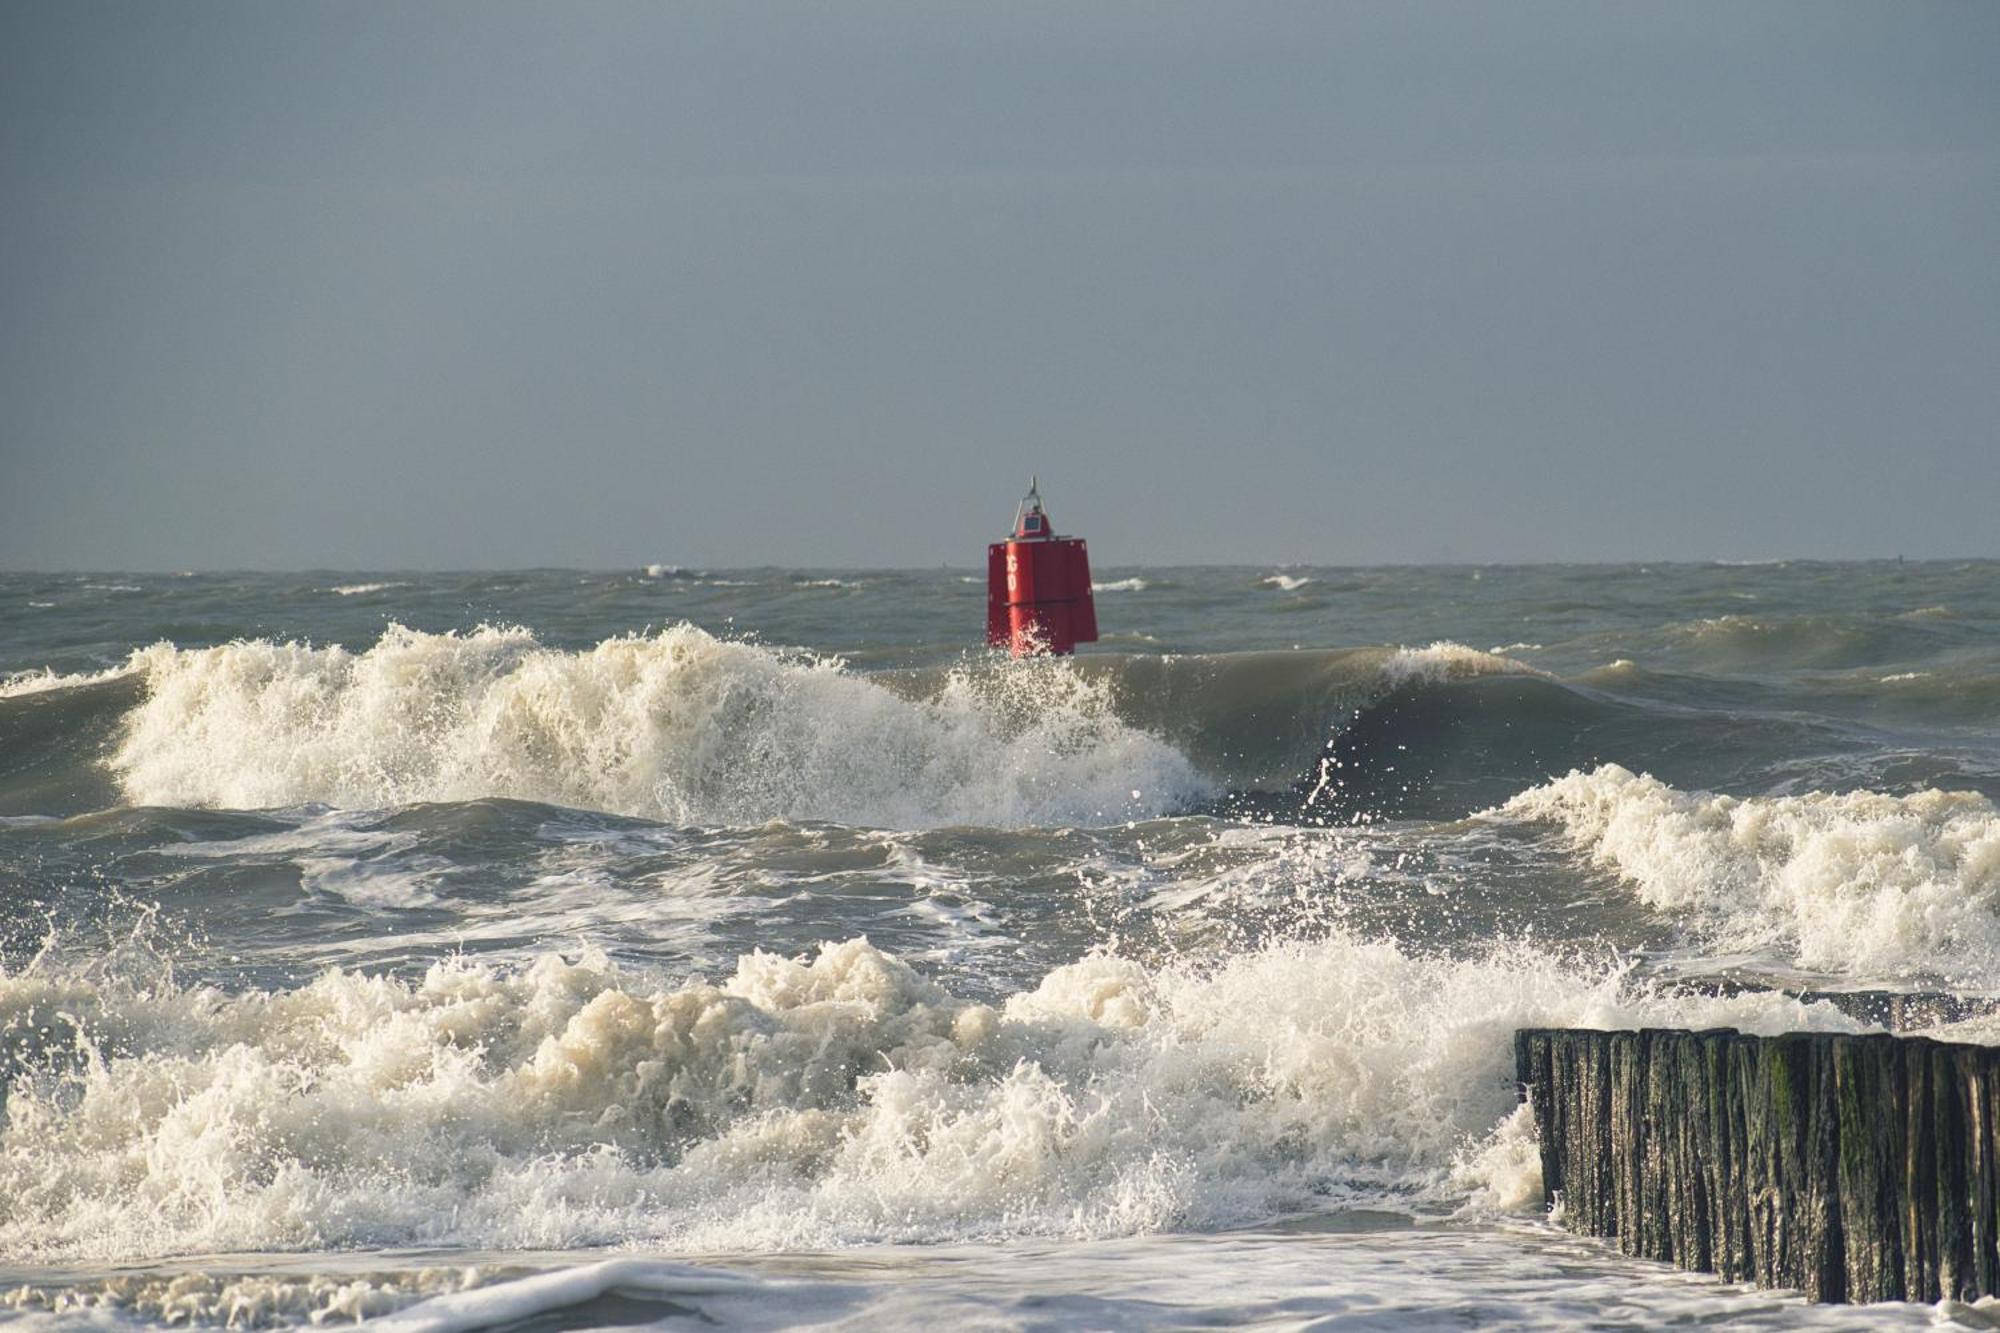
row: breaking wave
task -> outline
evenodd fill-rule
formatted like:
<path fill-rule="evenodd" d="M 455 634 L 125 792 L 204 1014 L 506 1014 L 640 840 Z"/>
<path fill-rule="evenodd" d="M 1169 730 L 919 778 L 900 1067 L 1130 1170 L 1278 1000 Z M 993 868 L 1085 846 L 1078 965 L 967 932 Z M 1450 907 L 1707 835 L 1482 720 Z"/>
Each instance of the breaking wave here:
<path fill-rule="evenodd" d="M 1823 786 L 1875 778 L 1838 769 L 1845 737 L 1808 714 L 1771 708 L 1746 688 L 1717 708 L 1704 681 L 1619 662 L 1564 680 L 1514 657 L 1445 640 L 1419 646 L 1175 655 L 1104 653 L 1016 662 L 978 653 L 952 667 L 859 672 L 833 660 L 720 637 L 685 624 L 571 651 L 543 646 L 527 629 L 496 627 L 434 635 L 393 625 L 363 649 L 252 639 L 204 649 L 160 643 L 98 673 L 22 673 L 0 684 L 0 814 L 72 814 L 114 803 L 247 809 L 319 804 L 351 809 L 504 797 L 695 825 L 821 820 L 876 827 L 1099 825 L 1183 813 L 1318 820 L 1359 815 L 1454 819 L 1499 804 L 1560 772 L 1618 762 L 1690 788 L 1722 770 L 1739 782 Z M 1881 682 L 1881 672 L 1820 674 L 1813 694 L 1881 717 L 1898 708 L 1948 723 L 1981 718 L 1995 678 L 1957 671 Z M 1827 756 L 1816 770 L 1783 767 L 1800 752 Z"/>
<path fill-rule="evenodd" d="M 1541 950 L 1496 945 L 1486 957 L 1452 960 L 1340 935 L 1267 947 L 1200 968 L 1088 956 L 994 1006 L 957 996 L 861 938 L 823 946 L 805 961 L 752 952 L 723 981 L 661 986 L 593 954 L 542 957 L 518 971 L 454 958 L 409 981 L 331 969 L 300 989 L 229 994 L 43 961 L 0 979 L 0 1028 L 15 1035 L 0 1149 L 0 1255 L 37 1261 L 136 1258 L 205 1251 L 420 1245 L 545 1249 L 631 1241 L 695 1252 L 1030 1234 L 1088 1236 L 1234 1224 L 1302 1206 L 1507 1207 L 1540 1198 L 1514 1114 L 1511 1031 L 1534 1024 L 1730 1023 L 1753 1031 L 1852 1025 L 1831 1010 L 1768 994 L 1727 999 L 1652 996 L 1611 966 L 1563 966 Z"/>
<path fill-rule="evenodd" d="M 1477 650 L 1452 641 L 1438 641 L 1421 648 L 1398 648 L 1388 659 L 1384 668 L 1385 679 L 1391 688 L 1401 688 L 1415 683 L 1432 684 L 1492 675 L 1547 676 L 1544 672 L 1500 653 Z"/>
<path fill-rule="evenodd" d="M 12 673 L 0 678 L 0 699 L 17 698 L 96 685 L 124 678 L 133 674 L 137 668 L 133 663 L 128 663 L 96 672 L 76 673 L 60 673 L 46 668 Z"/>
<path fill-rule="evenodd" d="M 681 625 L 652 636 L 610 639 L 580 653 L 543 648 L 526 629 L 484 627 L 466 634 L 428 634 L 394 625 L 367 651 L 255 640 L 200 650 L 161 644 L 134 655 L 147 687 L 109 761 L 129 801 L 144 804 L 262 808 L 312 803 L 359 807 L 504 796 L 695 824 L 814 819 L 897 827 L 1087 823 L 1154 815 L 1184 805 L 1203 790 L 1191 764 L 1169 744 L 1118 719 L 1106 688 L 1051 660 L 948 673 L 926 698 L 907 698 L 832 661 L 781 653 Z"/>
<path fill-rule="evenodd" d="M 1225 791 L 1269 792 L 1280 805 L 1340 731 L 1386 698 L 1509 676 L 1546 688 L 1576 707 L 1582 701 L 1522 662 L 1458 645 L 1179 656 L 1109 654 L 1012 662 L 982 654 L 949 669 L 856 673 L 839 662 L 716 637 L 687 624 L 569 652 L 541 645 L 527 629 L 496 627 L 436 635 L 393 625 L 365 649 L 254 639 L 201 649 L 158 643 L 96 674 L 20 673 L 0 686 L 0 812 L 48 814 L 129 804 L 250 809 L 320 804 L 352 809 L 501 796 L 697 825 L 817 820 L 890 827 L 1098 824 L 1199 809 Z M 1455 729 L 1461 711 L 1441 701 L 1417 711 Z"/>
<path fill-rule="evenodd" d="M 1942 977 L 1956 984 L 2000 988 L 2000 811 L 1981 794 L 1929 790 L 1901 796 L 1862 791 L 1748 798 L 1684 791 L 1613 764 L 1571 774 L 1512 798 L 1497 812 L 1500 816 L 1555 822 L 1574 845 L 1630 882 L 1649 906 L 1686 916 L 1715 943 L 1734 950 L 1780 950 L 1800 965 L 1843 975 L 1878 979 Z"/>
<path fill-rule="evenodd" d="M 405 582 L 387 581 L 389 582 L 369 582 L 334 586 L 324 590 L 332 594 L 344 597 L 363 596 L 394 589 L 411 586 Z"/>

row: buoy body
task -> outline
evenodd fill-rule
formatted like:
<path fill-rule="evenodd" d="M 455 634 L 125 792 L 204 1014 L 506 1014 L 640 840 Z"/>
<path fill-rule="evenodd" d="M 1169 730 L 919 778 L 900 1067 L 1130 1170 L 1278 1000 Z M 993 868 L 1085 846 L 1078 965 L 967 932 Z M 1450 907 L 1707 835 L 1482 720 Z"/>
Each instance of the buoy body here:
<path fill-rule="evenodd" d="M 1086 542 L 1081 538 L 1056 536 L 1034 488 L 1017 513 L 1014 532 L 1008 539 L 989 545 L 987 642 L 993 646 L 1007 645 L 1015 656 L 1038 653 L 1069 654 L 1077 643 L 1098 639 Z"/>

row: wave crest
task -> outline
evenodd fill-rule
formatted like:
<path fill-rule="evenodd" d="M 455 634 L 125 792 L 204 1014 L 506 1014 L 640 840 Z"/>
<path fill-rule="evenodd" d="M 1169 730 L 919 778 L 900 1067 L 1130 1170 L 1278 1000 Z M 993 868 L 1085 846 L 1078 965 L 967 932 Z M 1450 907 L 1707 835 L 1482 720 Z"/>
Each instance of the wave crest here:
<path fill-rule="evenodd" d="M 56 691 L 82 688 L 125 678 L 137 669 L 134 663 L 128 663 L 94 672 L 74 673 L 60 673 L 48 668 L 19 671 L 0 677 L 0 699 L 23 697 Z"/>
<path fill-rule="evenodd" d="M 464 634 L 429 634 L 394 625 L 367 651 L 256 640 L 197 650 L 161 644 L 134 655 L 147 687 L 110 762 L 129 800 L 143 804 L 259 808 L 319 802 L 351 808 L 500 796 L 604 810 L 683 823 L 753 823 L 781 817 L 900 827 L 1085 823 L 1154 815 L 1191 801 L 1202 789 L 1188 760 L 1165 742 L 1117 719 L 1108 688 L 1053 660 L 947 673 L 924 698 L 907 698 L 832 661 L 785 654 L 680 625 L 653 635 L 611 639 L 579 653 L 543 648 L 526 629 L 486 627 Z"/>
<path fill-rule="evenodd" d="M 1500 815 L 1553 821 L 1595 861 L 1617 871 L 1655 908 L 1693 914 L 1702 927 L 1728 948 L 1784 950 L 1805 967 L 1876 979 L 1944 976 L 1959 984 L 2000 987 L 2000 813 L 1991 801 L 1974 793 L 1929 790 L 1902 797 L 1865 791 L 1748 798 L 1684 791 L 1614 764 L 1578 772 L 1518 795 L 1501 807 Z"/>
<path fill-rule="evenodd" d="M 1449 640 L 1438 640 L 1422 648 L 1400 647 L 1388 657 L 1382 668 L 1384 678 L 1390 688 L 1399 689 L 1414 684 L 1436 684 L 1488 675 L 1514 675 L 1547 676 L 1545 672 L 1500 653 L 1483 651 Z"/>

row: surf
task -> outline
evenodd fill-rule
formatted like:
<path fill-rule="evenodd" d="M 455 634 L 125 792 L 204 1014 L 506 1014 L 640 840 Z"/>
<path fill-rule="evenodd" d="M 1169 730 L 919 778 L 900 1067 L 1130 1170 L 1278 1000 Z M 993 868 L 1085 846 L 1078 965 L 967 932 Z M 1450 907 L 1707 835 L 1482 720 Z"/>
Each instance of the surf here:
<path fill-rule="evenodd" d="M 316 803 L 352 808 L 501 796 L 691 824 L 818 820 L 907 828 L 959 823 L 1058 825 L 1141 817 L 1189 803 L 1203 788 L 1191 765 L 1169 745 L 1119 719 L 1105 691 L 1058 663 L 1027 663 L 1014 670 L 950 673 L 923 699 L 896 693 L 830 659 L 776 650 L 678 625 L 654 634 L 614 637 L 578 653 L 543 647 L 527 629 L 487 626 L 466 633 L 430 634 L 393 625 L 365 651 L 256 640 L 197 650 L 158 644 L 134 657 L 146 686 L 107 762 L 129 803 L 250 809 Z"/>
<path fill-rule="evenodd" d="M 365 649 L 252 639 L 203 649 L 162 643 L 137 652 L 117 678 L 133 691 L 104 764 L 127 804 L 250 809 L 322 804 L 349 809 L 504 797 L 691 825 L 817 820 L 884 827 L 1096 825 L 1212 807 L 1226 791 L 1291 791 L 1340 728 L 1386 697 L 1489 676 L 1538 676 L 1518 661 L 1444 642 L 1426 647 L 1008 661 L 982 652 L 941 670 L 859 673 L 835 659 L 723 638 L 685 624 L 571 651 L 549 648 L 518 626 L 435 634 L 393 625 Z"/>
<path fill-rule="evenodd" d="M 1718 773 L 1749 789 L 1798 781 L 1798 754 L 1815 754 L 1814 786 L 1878 784 L 1866 755 L 1882 748 L 1854 724 L 1797 706 L 1794 694 L 1856 700 L 1857 721 L 1914 696 L 1967 708 L 1968 677 L 1895 676 L 1863 686 L 1843 675 L 1784 690 L 1643 669 L 1624 659 L 1565 678 L 1506 654 L 1443 640 L 1421 645 L 1011 660 L 975 650 L 942 667 L 859 670 L 840 659 L 713 634 L 685 623 L 566 649 L 512 625 L 433 634 L 393 624 L 359 646 L 251 638 L 209 647 L 157 643 L 102 672 L 20 675 L 0 703 L 0 815 L 71 814 L 116 804 L 235 810 L 326 806 L 353 810 L 504 798 L 686 825 L 753 825 L 772 820 L 902 828 L 1099 826 L 1184 813 L 1324 823 L 1363 818 L 1459 819 L 1569 771 L 1617 762 L 1682 787 L 1714 785 Z M 1941 759 L 1918 778 L 1951 781 Z"/>
<path fill-rule="evenodd" d="M 1928 789 L 1902 795 L 1860 791 L 1741 798 L 1702 790 L 1686 791 L 1615 764 L 1570 774 L 1516 795 L 1486 817 L 1551 825 L 1579 853 L 1615 873 L 1653 910 L 1681 915 L 1714 949 L 1773 952 L 1792 966 L 1868 979 L 1935 980 L 1986 991 L 2000 989 L 2000 812 L 1981 794 Z"/>
<path fill-rule="evenodd" d="M 594 951 L 544 952 L 517 965 L 457 956 L 408 979 L 329 968 L 298 988 L 225 992 L 130 966 L 105 969 L 54 950 L 0 978 L 0 1028 L 41 1035 L 15 1056 L 0 1133 L 0 1253 L 47 1263 L 213 1252 L 442 1245 L 533 1250 L 634 1242 L 702 1253 L 1037 1235 L 1078 1238 L 1232 1226 L 1307 1207 L 1382 1206 L 1440 1214 L 1540 1198 L 1519 1176 L 1534 1165 L 1517 1140 L 1510 1032 L 1527 1024 L 1729 1023 L 1752 1030 L 1853 1025 L 1833 1009 L 1772 994 L 1718 998 L 1649 991 L 1614 961 L 1566 960 L 1500 941 L 1460 958 L 1335 930 L 1201 962 L 1085 956 L 991 1002 L 968 997 L 859 937 L 828 943 L 797 959 L 752 950 L 714 979 L 667 980 Z"/>

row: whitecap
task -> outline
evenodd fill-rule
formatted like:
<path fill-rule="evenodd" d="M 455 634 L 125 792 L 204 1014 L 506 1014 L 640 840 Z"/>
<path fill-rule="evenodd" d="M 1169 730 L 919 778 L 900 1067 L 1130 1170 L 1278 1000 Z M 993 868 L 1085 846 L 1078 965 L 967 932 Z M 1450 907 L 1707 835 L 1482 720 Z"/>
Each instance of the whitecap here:
<path fill-rule="evenodd" d="M 1741 798 L 1699 791 L 1687 792 L 1613 764 L 1564 777 L 1522 793 L 1494 813 L 1501 817 L 1552 821 L 1591 859 L 1618 872 L 1648 905 L 1691 922 L 1719 947 L 1737 950 L 1780 949 L 1802 967 L 1868 979 L 1946 975 L 1959 984 L 2000 987 L 2000 810 L 1978 793 L 1932 790 L 1897 796 L 1863 791 Z"/>
<path fill-rule="evenodd" d="M 1109 682 L 1085 677 L 1068 660 L 1027 660 L 947 673 L 929 697 L 911 700 L 833 661 L 786 654 L 680 625 L 653 635 L 611 639 L 581 653 L 544 649 L 526 629 L 485 627 L 467 634 L 429 634 L 393 625 L 366 651 L 256 640 L 197 650 L 159 644 L 132 659 L 146 675 L 147 697 L 130 715 L 110 765 L 134 803 L 247 809 L 322 803 L 348 809 L 498 795 L 687 823 L 758 823 L 779 817 L 905 828 L 957 823 L 1008 826 L 1114 822 L 1175 810 L 1206 790 L 1187 759 L 1169 744 L 1118 719 Z"/>
<path fill-rule="evenodd" d="M 0 698 L 10 698 L 97 684 L 122 678 L 139 670 L 135 660 L 95 672 L 65 674 L 46 668 L 15 672 L 0 678 Z"/>
<path fill-rule="evenodd" d="M 1401 688 L 1413 683 L 1432 684 L 1478 676 L 1508 674 L 1546 676 L 1545 672 L 1508 656 L 1481 651 L 1449 640 L 1440 640 L 1421 648 L 1401 647 L 1392 653 L 1383 665 L 1383 675 L 1390 688 Z"/>

